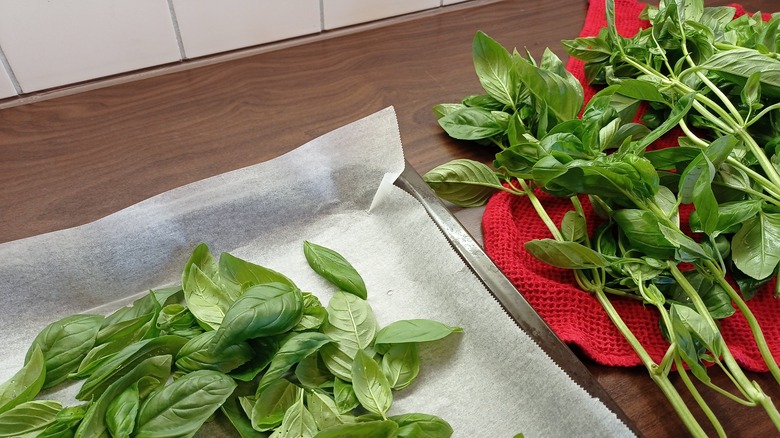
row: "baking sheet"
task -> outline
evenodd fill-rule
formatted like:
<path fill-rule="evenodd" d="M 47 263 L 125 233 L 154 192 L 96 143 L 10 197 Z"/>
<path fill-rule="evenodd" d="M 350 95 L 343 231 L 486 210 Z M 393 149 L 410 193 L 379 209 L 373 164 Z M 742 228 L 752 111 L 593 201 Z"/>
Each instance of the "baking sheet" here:
<path fill-rule="evenodd" d="M 599 401 L 576 384 L 517 326 L 458 255 L 415 197 L 393 184 L 405 166 L 394 110 L 389 108 L 334 131 L 273 160 L 177 188 L 87 225 L 0 245 L 3 306 L 0 312 L 4 341 L 0 347 L 0 380 L 4 381 L 20 368 L 29 343 L 47 323 L 74 313 L 97 312 L 106 313 L 128 303 L 148 289 L 174 283 L 194 246 L 205 241 L 215 253 L 225 251 L 283 273 L 326 303 L 334 290 L 308 268 L 302 250 L 303 239 L 338 250 L 362 275 L 369 290 L 369 301 L 381 326 L 400 319 L 427 318 L 463 327 L 463 333 L 420 347 L 422 368 L 417 382 L 396 394 L 391 413 L 423 412 L 441 416 L 452 424 L 456 437 L 510 437 L 520 432 L 530 436 L 633 436 L 629 428 Z M 45 395 L 69 404 L 75 386 Z"/>

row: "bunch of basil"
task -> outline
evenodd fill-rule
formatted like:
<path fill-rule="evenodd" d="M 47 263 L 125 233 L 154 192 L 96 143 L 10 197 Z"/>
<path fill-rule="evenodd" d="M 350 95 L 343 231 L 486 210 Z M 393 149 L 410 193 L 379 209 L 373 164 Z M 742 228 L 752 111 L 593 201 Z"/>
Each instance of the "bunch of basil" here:
<path fill-rule="evenodd" d="M 461 206 L 483 205 L 498 189 L 528 198 L 555 238 L 527 242 L 525 246 L 536 257 L 552 265 L 573 270 L 578 285 L 596 296 L 694 436 L 706 435 L 667 377 L 673 364 L 719 435 L 726 433 L 690 380 L 689 372 L 710 388 L 744 405 L 763 407 L 780 431 L 780 413 L 761 389 L 746 378 L 721 336 L 717 320 L 734 314 L 733 302 L 748 321 L 762 356 L 775 379 L 780 383 L 780 373 L 759 326 L 745 302 L 777 274 L 780 257 L 780 43 L 780 15 L 762 22 L 760 14 L 733 19 L 736 10 L 729 7 L 704 7 L 702 0 L 667 0 L 645 8 L 641 15 L 653 25 L 628 39 L 617 34 L 614 0 L 606 0 L 607 26 L 597 36 L 562 42 L 570 55 L 584 60 L 587 80 L 606 86 L 583 107 L 583 87 L 549 49 L 538 63 L 529 54 L 511 53 L 482 32 L 476 35 L 473 46 L 474 66 L 485 93 L 464 98 L 461 103 L 436 105 L 434 111 L 442 128 L 452 137 L 500 147 L 492 167 L 462 158 L 435 168 L 423 177 L 439 196 Z M 671 346 L 660 363 L 653 361 L 612 307 L 610 296 L 628 297 L 658 308 L 662 329 Z M 535 195 L 534 188 L 571 200 L 573 206 L 558 228 Z M 711 383 L 705 364 L 715 364 L 736 384 L 739 396 Z M 585 196 L 604 220 L 588 235 L 580 196 Z M 648 146 L 677 126 L 683 129 L 677 147 L 656 150 Z M 679 206 L 694 204 L 689 226 L 703 237 L 697 241 L 682 232 Z M 633 123 L 641 106 L 647 109 L 641 123 Z M 727 273 L 736 278 L 741 294 L 726 280 Z M 696 269 L 681 271 L 680 263 L 688 263 Z"/>
<path fill-rule="evenodd" d="M 70 316 L 46 326 L 33 341 L 22 369 L 0 387 L 0 437 L 191 437 L 220 410 L 242 437 L 302 438 L 307 437 L 449 437 L 453 431 L 447 421 L 432 415 L 417 413 L 387 416 L 393 400 L 392 390 L 407 388 L 416 378 L 420 369 L 418 344 L 441 339 L 462 329 L 423 319 L 397 321 L 380 329 L 367 300 L 366 286 L 355 268 L 336 251 L 305 241 L 303 250 L 311 268 L 338 288 L 325 308 L 314 294 L 301 291 L 287 276 L 224 253 L 216 261 L 205 244 L 198 245 L 183 270 L 182 286 L 156 290 L 108 316 L 83 314 Z M 85 379 L 76 397 L 84 404 L 63 408 L 59 401 L 35 400 L 40 390 L 59 385 L 69 379 Z"/>

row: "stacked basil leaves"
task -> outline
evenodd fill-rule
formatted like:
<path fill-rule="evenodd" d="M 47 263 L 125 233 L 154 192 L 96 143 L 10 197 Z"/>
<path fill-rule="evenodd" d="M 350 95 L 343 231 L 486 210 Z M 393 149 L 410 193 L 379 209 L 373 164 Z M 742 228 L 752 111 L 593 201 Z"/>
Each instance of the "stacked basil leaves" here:
<path fill-rule="evenodd" d="M 527 197 L 554 237 L 527 242 L 524 246 L 536 257 L 552 265 L 573 270 L 578 284 L 597 298 L 694 436 L 706 435 L 668 378 L 673 365 L 719 436 L 726 432 L 691 381 L 691 375 L 717 392 L 741 404 L 765 409 L 773 424 L 780 430 L 780 413 L 761 389 L 746 377 L 720 334 L 718 320 L 739 312 L 745 316 L 768 369 L 779 383 L 780 372 L 757 321 L 745 302 L 778 274 L 780 255 L 780 14 L 765 22 L 759 14 L 735 18 L 734 7 L 704 7 L 702 0 L 665 0 L 657 7 L 647 5 L 641 16 L 653 25 L 629 38 L 621 37 L 616 29 L 614 0 L 606 0 L 607 26 L 596 36 L 562 42 L 569 54 L 584 61 L 587 81 L 605 86 L 583 107 L 583 87 L 549 49 L 538 62 L 529 55 L 509 51 L 483 33 L 476 34 L 473 46 L 474 66 L 485 93 L 467 97 L 459 103 L 438 105 L 433 109 L 442 128 L 452 137 L 499 147 L 492 167 L 462 158 L 435 168 L 423 177 L 439 196 L 461 206 L 481 206 L 498 190 Z M 659 364 L 650 357 L 612 307 L 611 298 L 616 296 L 639 300 L 661 313 L 661 330 L 671 345 Z M 572 207 L 558 228 L 535 196 L 534 188 L 571 200 Z M 580 196 L 585 196 L 604 220 L 588 235 Z M 677 126 L 684 133 L 676 147 L 657 150 L 648 146 Z M 725 372 L 737 391 L 717 387 L 709 378 L 707 364 Z M 689 226 L 700 238 L 694 239 L 685 233 L 678 208 L 683 204 L 694 204 Z M 633 123 L 641 104 L 646 109 L 641 123 Z M 740 293 L 727 279 L 727 274 L 736 280 Z M 682 271 L 683 262 L 695 269 Z"/>
<path fill-rule="evenodd" d="M 342 255 L 328 248 L 304 241 L 304 254 L 312 269 L 338 288 L 325 307 L 314 294 L 302 291 L 283 274 L 224 253 L 216 260 L 204 243 L 197 247 L 184 267 L 181 286 L 156 290 L 109 315 L 73 315 L 50 324 L 34 339 L 21 370 L 0 386 L 0 437 L 190 437 L 215 416 L 225 417 L 242 437 L 302 438 L 307 437 L 449 437 L 453 431 L 448 422 L 436 416 L 420 413 L 388 415 L 394 392 L 412 385 L 420 370 L 419 345 L 438 340 L 462 329 L 426 319 L 402 320 L 380 328 L 367 299 L 367 289 L 360 275 Z M 82 403 L 64 408 L 59 402 L 35 399 L 41 389 L 51 388 L 73 380 L 83 380 L 76 398 Z"/>

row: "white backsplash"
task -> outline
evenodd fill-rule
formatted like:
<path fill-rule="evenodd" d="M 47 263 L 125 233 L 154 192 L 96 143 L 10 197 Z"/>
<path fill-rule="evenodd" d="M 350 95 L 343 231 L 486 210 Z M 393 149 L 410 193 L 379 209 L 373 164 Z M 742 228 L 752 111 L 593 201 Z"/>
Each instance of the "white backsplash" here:
<path fill-rule="evenodd" d="M 23 93 L 30 92 L 181 60 L 167 0 L 83 0 L 73 1 L 51 0 L 1 0 L 0 5 L 0 46 Z"/>
<path fill-rule="evenodd" d="M 5 54 L 7 65 L 0 67 L 0 99 L 16 96 L 18 88 L 24 94 L 179 61 L 292 38 L 462 2 L 470 0 L 287 0 L 283 2 L 274 0 L 116 0 L 0 0 L 0 52 Z"/>
<path fill-rule="evenodd" d="M 321 28 L 320 0 L 265 1 L 251 0 L 234 0 L 218 2 L 213 0 L 172 0 L 184 51 L 185 57 L 192 58 L 247 47 L 319 32 Z"/>
<path fill-rule="evenodd" d="M 323 0 L 323 19 L 324 29 L 328 30 L 376 20 L 437 7 L 441 6 L 441 0 L 395 0 L 391 1 L 385 0 Z"/>

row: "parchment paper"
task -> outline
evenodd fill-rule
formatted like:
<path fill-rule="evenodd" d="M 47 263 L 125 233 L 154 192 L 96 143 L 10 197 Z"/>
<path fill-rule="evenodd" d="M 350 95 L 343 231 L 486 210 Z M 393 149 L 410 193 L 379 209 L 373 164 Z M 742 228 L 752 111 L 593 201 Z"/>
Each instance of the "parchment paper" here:
<path fill-rule="evenodd" d="M 312 291 L 326 304 L 334 289 L 307 267 L 302 248 L 303 239 L 332 248 L 346 257 L 362 275 L 368 287 L 370 303 L 381 326 L 400 319 L 427 318 L 462 327 L 464 332 L 420 347 L 422 369 L 416 383 L 396 394 L 391 414 L 422 412 L 440 416 L 452 424 L 456 437 L 511 437 L 520 431 L 527 437 L 600 437 L 633 435 L 606 407 L 575 384 L 510 319 L 453 250 L 416 200 L 392 184 L 405 166 L 394 109 L 388 108 L 330 133 L 273 160 L 203 180 L 160 195 L 86 225 L 0 245 L 0 285 L 3 303 L 0 313 L 4 339 L 0 346 L 0 381 L 5 381 L 20 368 L 30 342 L 46 324 L 74 313 L 109 312 L 132 301 L 148 289 L 176 283 L 193 247 L 204 241 L 215 254 L 225 251 L 284 273 L 305 291 Z M 77 386 L 42 395 L 71 404 Z"/>

